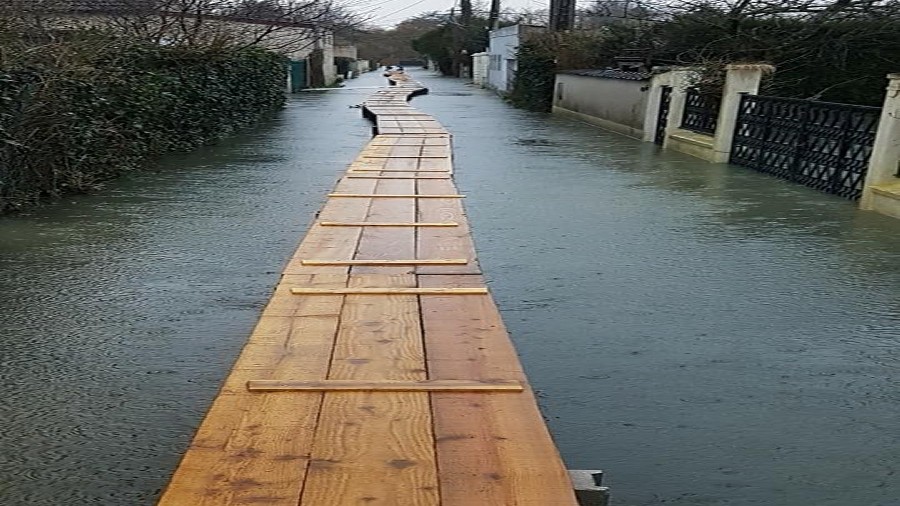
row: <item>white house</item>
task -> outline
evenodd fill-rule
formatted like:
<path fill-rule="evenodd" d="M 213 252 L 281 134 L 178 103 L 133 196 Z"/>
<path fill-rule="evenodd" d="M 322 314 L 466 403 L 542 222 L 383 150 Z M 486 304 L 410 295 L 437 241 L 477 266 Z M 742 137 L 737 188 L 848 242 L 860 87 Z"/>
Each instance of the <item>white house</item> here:
<path fill-rule="evenodd" d="M 489 37 L 489 61 L 487 86 L 502 94 L 510 93 L 517 68 L 517 52 L 520 45 L 531 35 L 542 32 L 545 28 L 540 26 L 519 24 L 501 28 L 491 31 Z"/>
<path fill-rule="evenodd" d="M 224 44 L 255 45 L 281 54 L 292 60 L 291 69 L 288 73 L 288 81 L 299 78 L 298 89 L 310 84 L 321 86 L 331 85 L 337 80 L 334 62 L 334 37 L 331 28 L 308 22 L 296 22 L 288 19 L 218 14 L 214 12 L 195 12 L 191 9 L 170 10 L 179 3 L 156 3 L 143 0 L 55 0 L 44 5 L 35 1 L 39 13 L 47 15 L 45 21 L 58 28 L 95 27 L 116 30 L 139 35 L 145 39 L 162 43 L 185 42 L 193 44 L 208 44 L 213 47 Z"/>
<path fill-rule="evenodd" d="M 481 87 L 485 87 L 487 80 L 487 76 L 490 58 L 489 52 L 480 52 L 472 55 L 472 79 L 473 83 Z"/>

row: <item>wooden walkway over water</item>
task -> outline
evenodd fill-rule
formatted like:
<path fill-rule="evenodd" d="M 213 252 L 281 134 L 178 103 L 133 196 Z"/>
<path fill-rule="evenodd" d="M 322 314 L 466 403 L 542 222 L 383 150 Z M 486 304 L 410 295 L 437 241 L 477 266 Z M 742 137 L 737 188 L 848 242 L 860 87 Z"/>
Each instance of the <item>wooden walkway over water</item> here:
<path fill-rule="evenodd" d="M 462 205 L 463 199 L 453 183 L 450 135 L 437 121 L 407 105 L 407 97 L 424 90 L 401 75 L 397 85 L 379 91 L 365 103 L 364 113 L 376 122 L 377 134 L 346 171 L 284 271 L 280 283 L 162 497 L 161 506 L 236 505 L 248 504 L 326 506 L 334 505 L 567 506 L 576 504 L 569 477 L 545 426 L 512 345 L 482 278 Z"/>

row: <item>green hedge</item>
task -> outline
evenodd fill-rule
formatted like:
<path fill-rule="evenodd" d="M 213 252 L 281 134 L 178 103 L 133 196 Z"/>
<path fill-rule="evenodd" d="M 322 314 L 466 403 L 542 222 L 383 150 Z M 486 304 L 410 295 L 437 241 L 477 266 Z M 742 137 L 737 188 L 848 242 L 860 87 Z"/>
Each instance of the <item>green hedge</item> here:
<path fill-rule="evenodd" d="M 517 70 L 512 90 L 507 98 L 517 107 L 532 111 L 547 112 L 551 111 L 556 69 L 557 67 L 554 54 L 542 44 L 534 42 L 525 42 L 519 48 Z"/>
<path fill-rule="evenodd" d="M 259 49 L 219 50 L 166 47 L 86 33 L 63 41 L 26 46 L 0 40 L 0 213 L 65 193 L 89 191 L 116 175 L 145 165 L 150 157 L 167 152 L 189 150 L 227 135 L 283 105 L 286 61 L 276 54 Z"/>

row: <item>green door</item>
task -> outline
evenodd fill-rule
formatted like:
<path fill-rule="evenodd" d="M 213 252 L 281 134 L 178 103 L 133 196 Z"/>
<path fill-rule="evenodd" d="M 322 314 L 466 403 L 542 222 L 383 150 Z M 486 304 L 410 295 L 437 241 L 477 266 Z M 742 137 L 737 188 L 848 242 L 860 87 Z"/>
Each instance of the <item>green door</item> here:
<path fill-rule="evenodd" d="M 293 93 L 297 92 L 307 87 L 307 64 L 306 60 L 299 60 L 297 61 L 290 61 L 291 91 Z"/>

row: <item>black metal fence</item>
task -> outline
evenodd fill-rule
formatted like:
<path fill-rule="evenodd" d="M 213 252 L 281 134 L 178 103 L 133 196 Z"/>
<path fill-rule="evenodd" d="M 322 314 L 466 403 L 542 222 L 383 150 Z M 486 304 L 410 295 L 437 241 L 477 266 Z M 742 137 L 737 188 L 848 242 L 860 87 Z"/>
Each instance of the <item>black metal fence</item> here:
<path fill-rule="evenodd" d="M 666 128 L 669 115 L 672 87 L 670 86 L 662 86 L 660 89 L 660 100 L 657 118 L 657 123 L 654 138 L 654 143 L 660 146 L 664 144 L 666 133 Z"/>
<path fill-rule="evenodd" d="M 714 95 L 704 94 L 695 88 L 689 88 L 686 92 L 684 111 L 680 128 L 696 132 L 712 135 L 716 132 L 719 110 L 721 102 L 721 97 Z"/>
<path fill-rule="evenodd" d="M 852 199 L 860 197 L 881 113 L 880 108 L 785 98 L 760 96 L 745 94 L 741 99 L 731 155 L 731 162 L 793 181 L 830 193 Z"/>

